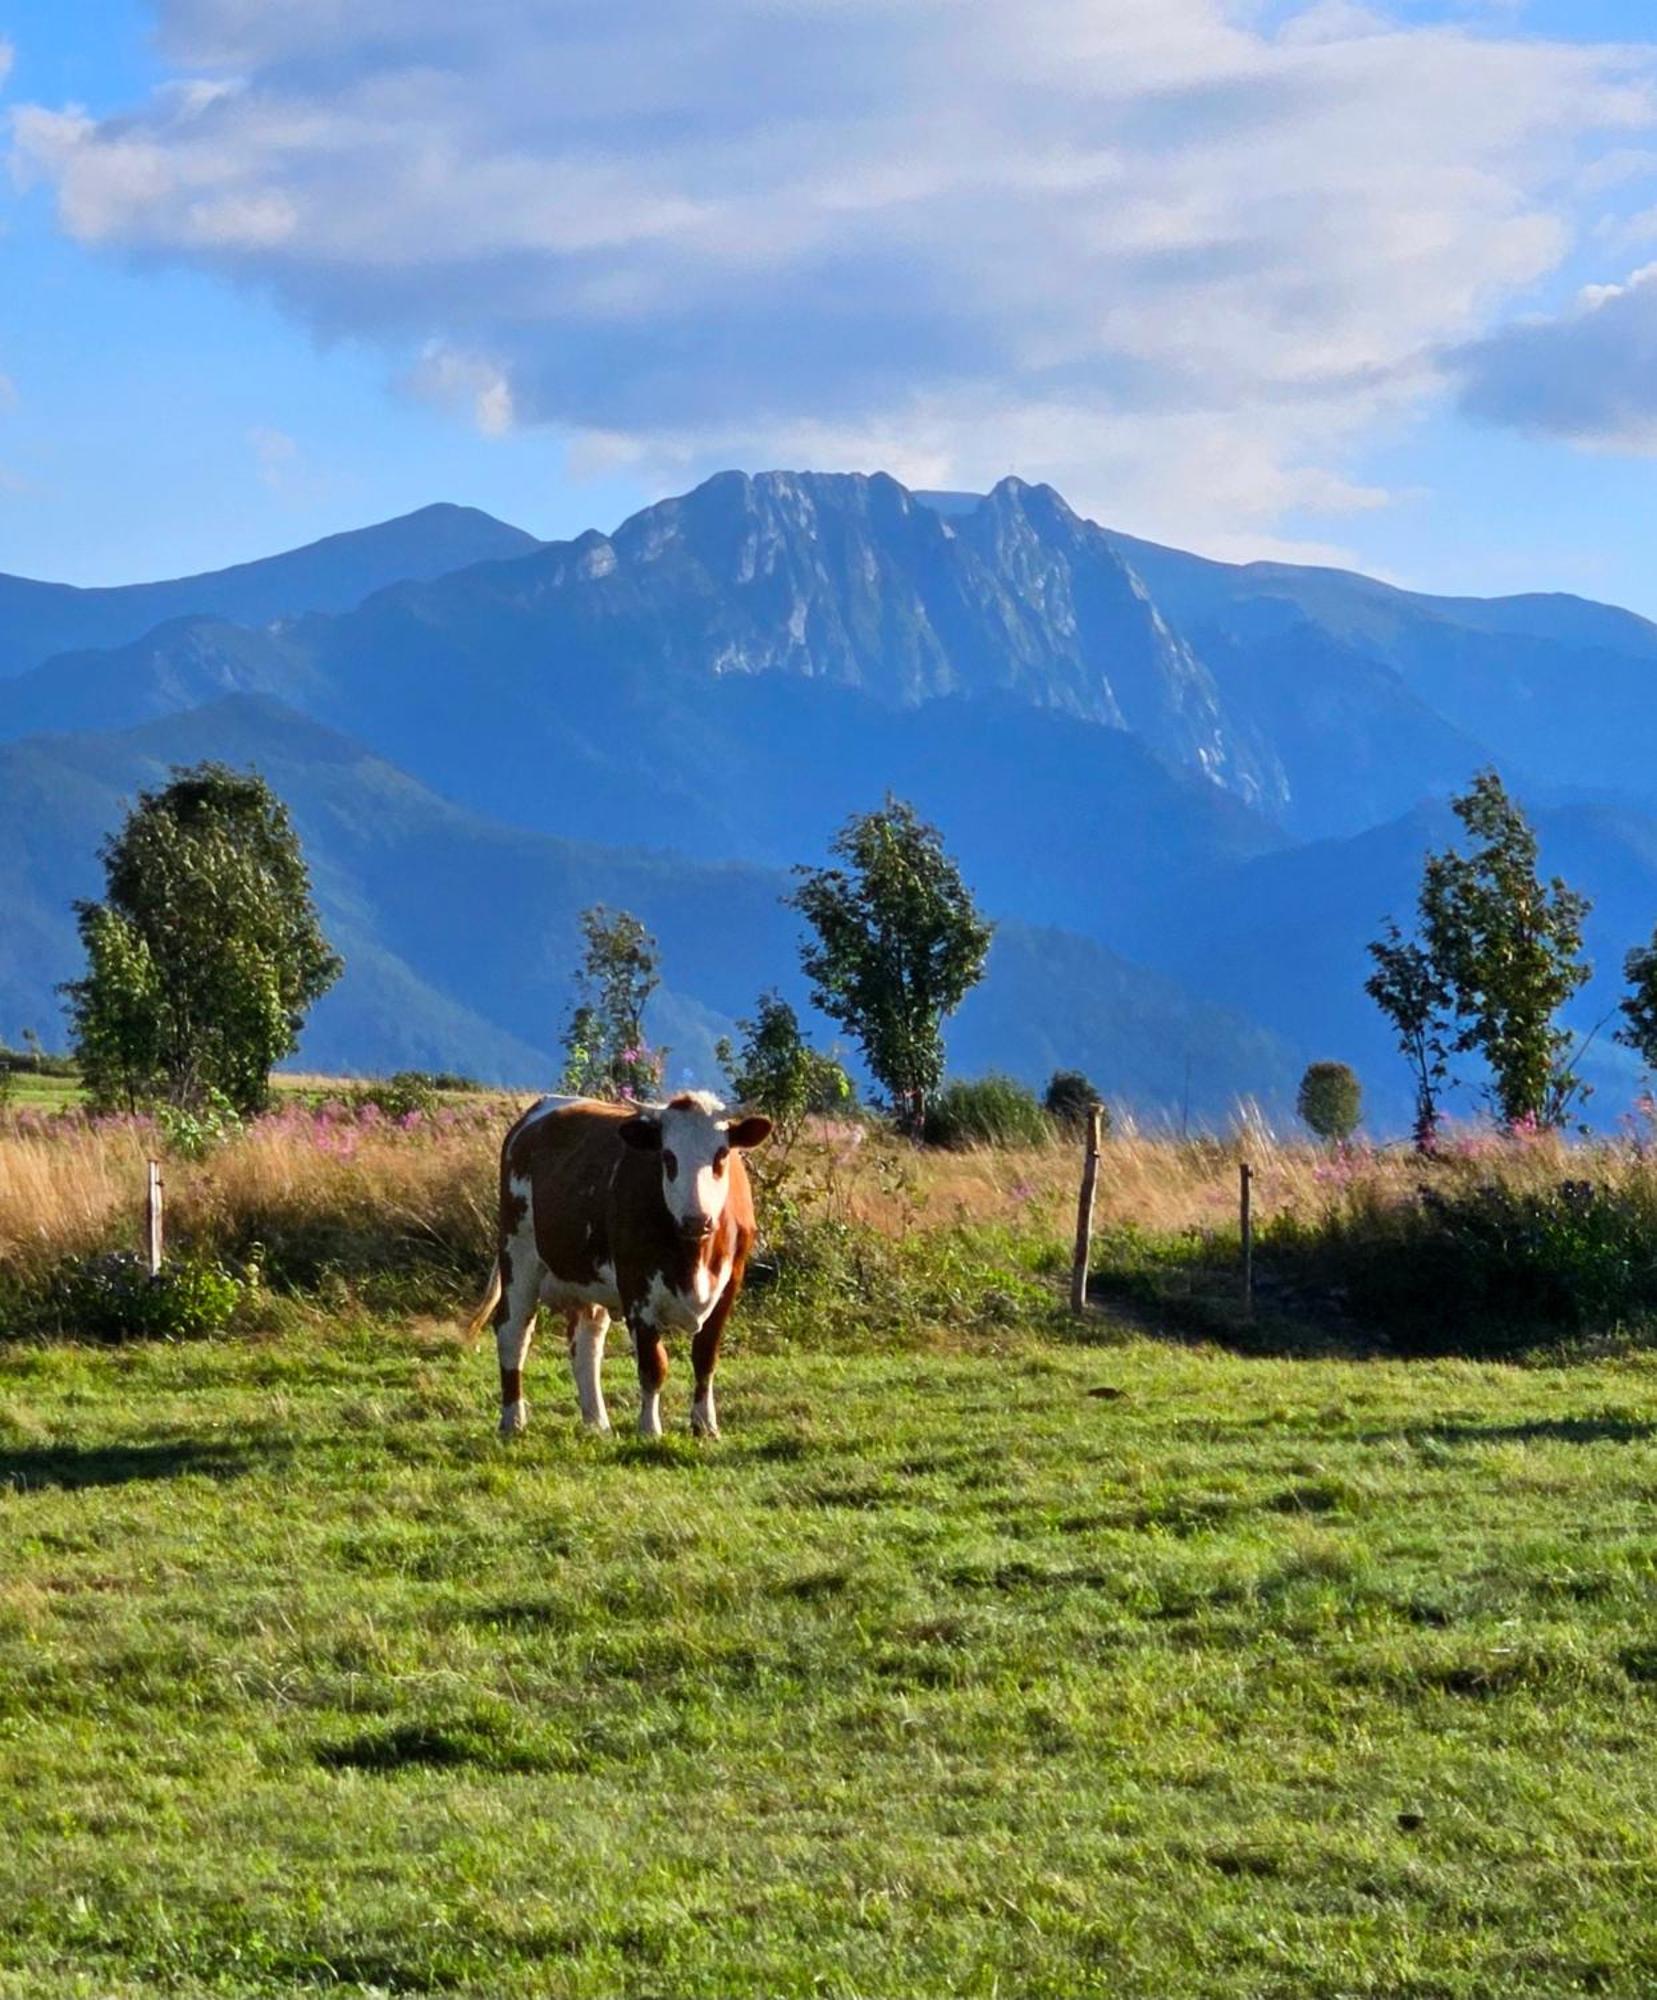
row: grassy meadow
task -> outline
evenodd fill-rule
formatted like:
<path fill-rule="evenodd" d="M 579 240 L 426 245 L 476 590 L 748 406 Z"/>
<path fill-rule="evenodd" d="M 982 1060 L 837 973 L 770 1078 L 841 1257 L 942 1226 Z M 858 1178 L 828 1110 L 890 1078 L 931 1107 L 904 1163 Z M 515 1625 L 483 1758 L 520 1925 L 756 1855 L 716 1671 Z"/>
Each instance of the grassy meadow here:
<path fill-rule="evenodd" d="M 0 1995 L 740 1995 L 1483 1996 L 1656 1991 L 1657 1357 L 1634 1327 L 1514 1363 L 1398 1357 L 1340 1327 L 1227 1320 L 1235 1144 L 1112 1140 L 1100 1184 L 1100 1303 L 1080 1325 L 1060 1309 L 1075 1161 L 1069 1148 L 922 1156 L 850 1130 L 822 1132 L 769 1194 L 775 1267 L 741 1304 L 720 1376 L 723 1441 L 697 1447 L 684 1430 L 689 1370 L 677 1352 L 663 1443 L 583 1435 L 552 1327 L 531 1360 L 529 1436 L 497 1441 L 493 1353 L 454 1332 L 487 1264 L 489 1177 L 504 1105 L 406 1125 L 289 1109 L 201 1158 L 167 1163 L 182 1250 L 259 1259 L 230 1329 L 211 1339 L 90 1344 L 63 1327 L 0 1342 Z M 0 1263 L 20 1290 L 131 1230 L 146 1131 L 24 1122 L 0 1136 Z M 1252 1136 L 1266 1213 L 1293 1219 L 1400 1200 L 1412 1167 L 1390 1155 L 1350 1166 Z M 1445 1163 L 1445 1175 L 1549 1184 L 1562 1166 L 1530 1148 Z M 618 1425 L 632 1412 L 631 1369 L 619 1339 L 608 1372 Z M 1633 1184 L 1643 1162 L 1595 1160 Z"/>

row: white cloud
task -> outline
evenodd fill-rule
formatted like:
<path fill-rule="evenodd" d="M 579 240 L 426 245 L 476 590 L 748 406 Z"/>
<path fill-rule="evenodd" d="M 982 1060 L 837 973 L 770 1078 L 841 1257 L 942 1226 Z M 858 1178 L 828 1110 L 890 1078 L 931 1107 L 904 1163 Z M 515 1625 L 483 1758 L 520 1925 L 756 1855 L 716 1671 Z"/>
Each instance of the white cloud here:
<path fill-rule="evenodd" d="M 1438 381 L 1431 357 L 1476 338 L 1513 299 L 1557 266 L 1581 226 L 1582 176 L 1612 152 L 1632 179 L 1654 116 L 1651 55 L 1396 23 L 1378 6 L 1330 0 L 1271 14 L 1217 0 L 706 0 L 470 0 L 161 0 L 161 30 L 180 82 L 119 119 L 25 106 L 11 123 L 17 162 L 53 187 L 64 226 L 81 241 L 189 262 L 266 288 L 322 333 L 382 340 L 415 392 L 459 405 L 487 432 L 544 422 L 569 435 L 576 464 L 632 462 L 651 477 L 690 476 L 720 462 L 858 463 L 962 485 L 1014 468 L 1125 524 L 1214 545 L 1302 513 L 1334 514 L 1377 501 L 1347 471 L 1374 425 L 1416 408 Z"/>
<path fill-rule="evenodd" d="M 1571 310 L 1557 316 L 1518 321 L 1456 351 L 1448 361 L 1459 380 L 1461 407 L 1475 417 L 1532 435 L 1562 438 L 1587 449 L 1657 456 L 1657 263 L 1636 271 L 1625 283 L 1585 286 Z"/>

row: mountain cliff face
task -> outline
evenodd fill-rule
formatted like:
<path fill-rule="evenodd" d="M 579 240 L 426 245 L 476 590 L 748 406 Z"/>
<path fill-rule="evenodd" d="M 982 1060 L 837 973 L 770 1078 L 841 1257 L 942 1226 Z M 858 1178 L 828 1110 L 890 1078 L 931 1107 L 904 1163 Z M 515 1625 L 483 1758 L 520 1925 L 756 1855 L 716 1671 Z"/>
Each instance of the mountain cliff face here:
<path fill-rule="evenodd" d="M 0 692 L 0 733 L 135 721 L 229 691 L 273 693 L 360 732 L 376 713 L 412 703 L 407 728 L 449 742 L 465 714 L 488 708 L 534 731 L 539 710 L 592 708 L 596 680 L 649 695 L 664 683 L 778 675 L 857 691 L 892 709 L 944 699 L 998 696 L 1136 736 L 1154 753 L 1271 812 L 1284 803 L 1285 776 L 1266 739 L 1228 705 L 1211 673 L 1162 617 L 1132 570 L 1050 490 L 1006 480 L 968 516 L 948 521 L 884 475 L 726 475 L 633 517 L 611 536 L 592 534 L 429 582 L 388 589 L 343 618 L 302 618 L 274 633 L 236 634 L 195 619 L 149 635 L 118 661 L 56 660 Z M 404 741 L 404 761 L 423 769 L 418 742 Z"/>
<path fill-rule="evenodd" d="M 283 772 L 342 887 L 331 906 L 377 985 L 320 1017 L 313 1060 L 376 1062 L 414 1053 L 375 1019 L 414 1021 L 448 1064 L 508 1075 L 547 1057 L 568 920 L 580 901 L 642 899 L 677 941 L 666 971 L 686 1046 L 794 972 L 793 933 L 774 908 L 789 865 L 817 859 L 843 817 L 895 790 L 940 824 L 984 903 L 1005 925 L 996 983 L 962 1012 L 956 1060 L 1027 1068 L 1068 1055 L 1141 1099 L 1201 1069 L 1204 1037 L 1226 1052 L 1211 1086 L 1276 1091 L 1295 1062 L 1325 1055 L 1362 1060 L 1386 1117 L 1388 1051 L 1361 991 L 1364 942 L 1387 913 L 1407 914 L 1419 857 L 1419 812 L 1490 762 L 1539 804 L 1569 787 L 1575 813 L 1617 810 L 1615 838 L 1581 817 L 1555 823 L 1603 906 L 1594 941 L 1610 966 L 1657 921 L 1652 765 L 1657 629 L 1626 613 L 1568 598 L 1433 599 L 1336 571 L 1217 564 L 1114 533 L 1080 518 L 1050 489 L 1008 478 L 987 495 L 915 495 L 884 475 L 730 474 L 601 532 L 549 545 L 464 510 L 437 509 L 242 571 L 123 593 L 62 593 L 81 620 L 81 645 L 0 682 L 0 744 L 9 740 L 0 839 L 0 1002 L 45 1004 L 30 966 L 64 958 L 63 898 L 84 889 L 96 838 L 117 811 L 107 736 L 135 728 L 118 768 L 149 771 L 134 745 L 224 742 L 257 762 L 259 729 L 279 730 Z M 377 813 L 400 825 L 412 792 L 428 801 L 419 889 L 405 848 L 391 873 L 368 865 Z M 41 586 L 0 582 L 0 663 L 39 647 Z M 444 859 L 519 841 L 508 875 Z M 693 947 L 674 919 L 676 894 L 691 899 L 712 941 Z M 53 827 L 81 859 L 40 873 L 38 847 Z M 361 747 L 323 776 L 310 768 L 342 736 Z M 535 887 L 539 870 L 563 885 L 556 908 Z"/>

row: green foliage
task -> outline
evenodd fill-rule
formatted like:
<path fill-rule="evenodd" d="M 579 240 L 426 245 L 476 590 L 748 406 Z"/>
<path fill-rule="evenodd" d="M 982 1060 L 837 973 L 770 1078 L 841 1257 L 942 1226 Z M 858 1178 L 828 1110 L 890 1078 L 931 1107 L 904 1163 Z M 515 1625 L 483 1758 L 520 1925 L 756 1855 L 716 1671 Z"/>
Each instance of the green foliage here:
<path fill-rule="evenodd" d="M 1537 874 L 1538 844 L 1534 831 L 1495 773 L 1485 771 L 1453 808 L 1476 847 L 1468 856 L 1453 850 L 1427 857 L 1419 908 L 1424 945 L 1448 992 L 1459 1029 L 1453 1047 L 1480 1055 L 1491 1073 L 1493 1097 L 1501 1117 L 1512 1126 L 1558 1127 L 1588 1088 L 1569 1066 L 1570 1035 L 1555 1024 L 1558 1010 L 1589 979 L 1591 967 L 1581 961 L 1583 923 L 1591 905 L 1557 877 L 1544 885 Z"/>
<path fill-rule="evenodd" d="M 1425 1151 L 1432 1146 L 1439 1121 L 1439 1096 L 1448 1075 L 1447 1049 L 1449 992 L 1436 966 L 1419 942 L 1404 939 L 1396 923 L 1388 921 L 1382 937 L 1367 948 L 1377 968 L 1366 982 L 1366 990 L 1390 1021 L 1413 1078 L 1416 1104 L 1414 1135 L 1417 1146 Z"/>
<path fill-rule="evenodd" d="M 164 1102 L 189 1109 L 219 1093 L 240 1116 L 255 1113 L 267 1102 L 271 1067 L 293 1051 L 306 1013 L 342 970 L 319 928 L 306 868 L 288 813 L 261 778 L 207 762 L 175 773 L 164 790 L 143 793 L 121 829 L 100 850 L 106 873 L 106 899 L 76 906 L 87 971 L 65 988 L 79 1065 L 91 1102 L 104 1108 Z"/>
<path fill-rule="evenodd" d="M 14 1048 L 0 1042 L 0 1063 L 8 1067 L 13 1073 L 62 1079 L 76 1079 L 79 1073 L 75 1059 L 71 1054 L 52 1054 L 43 1048 L 35 1031 L 26 1027 L 22 1032 L 22 1049 Z"/>
<path fill-rule="evenodd" d="M 1516 1354 L 1566 1340 L 1643 1329 L 1657 1313 L 1657 1190 L 1640 1177 L 1613 1186 L 1577 1179 L 1531 1189 L 1502 1183 L 1422 1188 L 1411 1202 L 1380 1204 L 1364 1200 L 1343 1201 L 1319 1222 L 1278 1221 L 1267 1226 L 1261 1238 L 1265 1269 L 1336 1290 L 1359 1328 L 1384 1335 L 1405 1352 L 1486 1356 Z"/>
<path fill-rule="evenodd" d="M 1036 1096 L 1023 1085 L 1004 1075 L 991 1074 L 978 1079 L 954 1079 L 927 1104 L 922 1136 L 929 1145 L 957 1148 L 976 1146 L 1001 1147 L 1028 1147 L 1044 1145 L 1052 1139 L 1052 1129 Z"/>
<path fill-rule="evenodd" d="M 904 1129 L 919 1133 L 928 1100 L 944 1073 L 943 1022 L 982 976 L 993 928 L 979 913 L 937 829 L 921 821 L 912 805 L 889 796 L 882 809 L 849 818 L 829 847 L 845 866 L 795 870 L 801 881 L 790 901 L 816 933 L 802 948 L 802 966 L 813 983 L 813 1002 L 858 1041 L 870 1071 L 889 1093 Z"/>
<path fill-rule="evenodd" d="M 577 1000 L 562 1039 L 567 1058 L 562 1087 L 573 1094 L 616 1100 L 648 1100 L 659 1093 L 667 1053 L 647 1047 L 643 1025 L 644 1008 L 660 981 L 657 944 L 638 918 L 623 910 L 611 915 L 601 904 L 584 910 L 579 921 L 586 947 L 576 978 Z"/>
<path fill-rule="evenodd" d="M 805 1117 L 842 1111 L 852 1103 L 854 1094 L 850 1078 L 839 1063 L 812 1048 L 803 1038 L 794 1008 L 773 991 L 760 995 L 754 1018 L 737 1022 L 744 1036 L 739 1048 L 722 1039 L 715 1051 L 737 1102 L 770 1115 L 778 1142 L 786 1149 L 798 1134 Z"/>
<path fill-rule="evenodd" d="M 439 1108 L 441 1089 L 445 1087 L 443 1080 L 429 1073 L 413 1070 L 398 1071 L 387 1078 L 371 1079 L 354 1087 L 351 1093 L 351 1102 L 359 1107 L 372 1105 L 389 1119 L 401 1120 L 417 1114 L 428 1117 Z"/>
<path fill-rule="evenodd" d="M 1298 1116 L 1317 1137 L 1337 1144 L 1349 1140 L 1359 1124 L 1362 1113 L 1362 1093 L 1359 1079 L 1347 1064 L 1331 1061 L 1321 1061 L 1310 1064 L 1302 1077 L 1297 1097 Z"/>
<path fill-rule="evenodd" d="M 1503 1121 L 1518 1128 L 1558 1128 L 1589 1088 L 1572 1068 L 1571 1036 L 1556 1024 L 1558 1011 L 1591 975 L 1580 955 L 1589 902 L 1556 877 L 1544 884 L 1537 872 L 1539 849 L 1535 832 L 1494 771 L 1486 771 L 1452 805 L 1475 848 L 1465 855 L 1453 849 L 1426 858 L 1419 898 L 1420 941 L 1405 940 L 1394 923 L 1369 949 L 1377 967 L 1365 987 L 1392 1021 L 1416 1080 L 1418 1144 L 1430 1145 L 1437 1122 L 1437 1098 L 1450 1052 L 1478 1054 L 1489 1071 L 1491 1096 Z"/>
<path fill-rule="evenodd" d="M 170 1150 L 190 1159 L 200 1159 L 236 1135 L 243 1123 L 228 1100 L 218 1091 L 210 1090 L 193 1106 L 162 1104 L 157 1115 L 157 1123 Z"/>
<path fill-rule="evenodd" d="M 1631 989 L 1619 1005 L 1623 1019 L 1616 1035 L 1617 1041 L 1635 1050 L 1648 1068 L 1657 1068 L 1657 933 L 1650 942 L 1629 952 L 1624 963 L 1624 975 Z"/>
<path fill-rule="evenodd" d="M 187 1255 L 166 1261 L 159 1275 L 151 1278 L 144 1258 L 132 1252 L 112 1252 L 77 1258 L 63 1265 L 14 1316 L 14 1324 L 35 1330 L 56 1329 L 75 1338 L 111 1342 L 130 1340 L 181 1340 L 213 1336 L 228 1327 L 244 1295 L 245 1284 L 214 1259 Z"/>
<path fill-rule="evenodd" d="M 1086 1129 L 1092 1109 L 1096 1107 L 1101 1111 L 1101 1131 L 1108 1131 L 1110 1124 L 1108 1112 L 1096 1087 L 1088 1077 L 1080 1071 L 1061 1069 L 1052 1074 L 1044 1092 L 1042 1104 L 1049 1117 L 1068 1130 Z"/>

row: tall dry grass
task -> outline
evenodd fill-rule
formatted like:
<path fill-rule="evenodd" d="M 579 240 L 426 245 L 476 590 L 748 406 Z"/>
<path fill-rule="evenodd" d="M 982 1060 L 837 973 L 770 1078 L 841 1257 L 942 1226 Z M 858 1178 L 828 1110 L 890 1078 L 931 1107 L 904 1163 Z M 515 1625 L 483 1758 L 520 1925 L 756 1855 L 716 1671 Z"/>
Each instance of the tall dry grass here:
<path fill-rule="evenodd" d="M 164 1153 L 171 1241 L 265 1267 L 272 1281 L 304 1288 L 333 1272 L 450 1273 L 459 1294 L 480 1280 L 492 1256 L 498 1144 L 517 1107 L 502 1099 L 476 1100 L 394 1124 L 367 1107 L 287 1105 L 195 1159 L 167 1153 L 155 1127 L 143 1120 L 17 1117 L 0 1124 L 0 1273 L 26 1283 L 44 1278 L 65 1259 L 98 1250 L 136 1247 L 141 1237 L 146 1159 Z M 1492 1183 L 1520 1192 L 1554 1187 L 1570 1176 L 1614 1188 L 1649 1182 L 1653 1169 L 1642 1146 L 1466 1135 L 1427 1163 L 1403 1148 L 1341 1152 L 1279 1139 L 1246 1125 L 1227 1138 L 1178 1139 L 1125 1133 L 1106 1139 L 1098 1182 L 1097 1225 L 1159 1236 L 1222 1233 L 1235 1227 L 1239 1160 L 1252 1164 L 1258 1218 L 1320 1219 L 1412 1203 L 1426 1185 L 1453 1192 Z M 786 1159 L 771 1151 L 754 1158 L 761 1205 L 832 1217 L 892 1237 L 961 1225 L 991 1225 L 1064 1240 L 1073 1222 L 1081 1149 L 1072 1142 L 1018 1150 L 920 1151 L 875 1127 L 846 1123 L 811 1128 Z"/>

